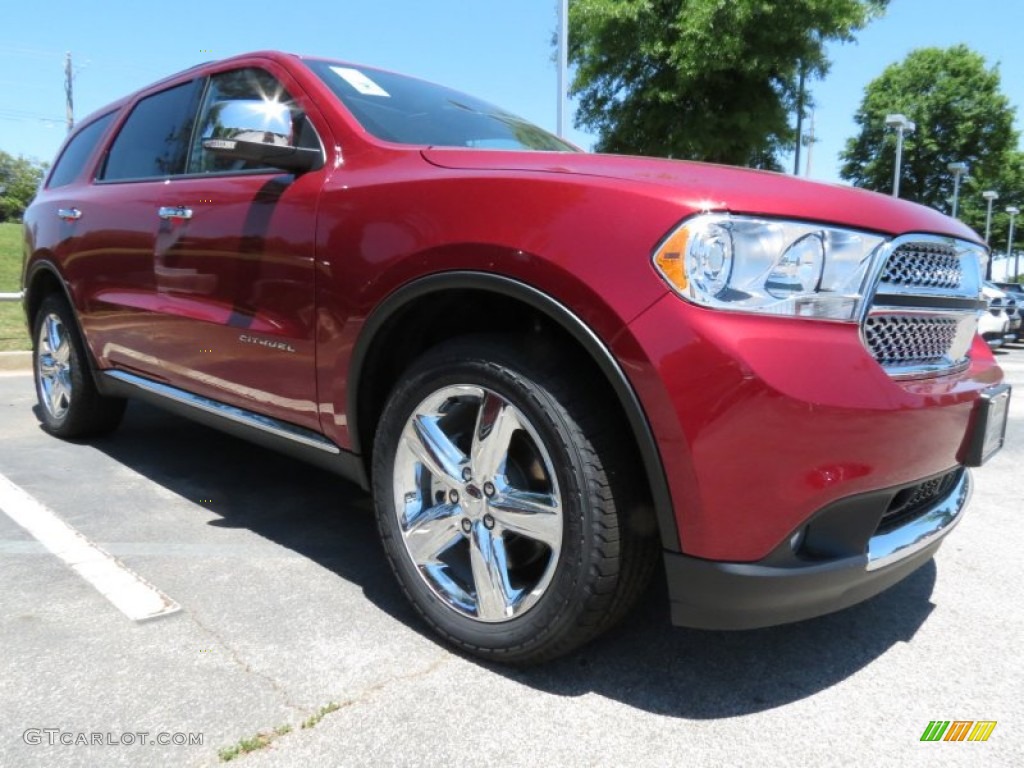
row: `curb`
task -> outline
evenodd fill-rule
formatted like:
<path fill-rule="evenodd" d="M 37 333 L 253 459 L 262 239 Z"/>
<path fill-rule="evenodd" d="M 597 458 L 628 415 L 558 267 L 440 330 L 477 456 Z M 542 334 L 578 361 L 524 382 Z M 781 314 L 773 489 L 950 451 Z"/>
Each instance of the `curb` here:
<path fill-rule="evenodd" d="M 2 351 L 0 354 L 0 372 L 13 372 L 26 373 L 31 372 L 32 366 L 32 351 Z"/>

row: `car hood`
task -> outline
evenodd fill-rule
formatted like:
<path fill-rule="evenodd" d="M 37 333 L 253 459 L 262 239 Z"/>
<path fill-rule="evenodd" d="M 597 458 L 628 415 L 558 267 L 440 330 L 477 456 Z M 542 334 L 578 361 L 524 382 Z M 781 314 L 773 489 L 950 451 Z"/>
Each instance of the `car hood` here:
<path fill-rule="evenodd" d="M 626 186 L 657 187 L 676 199 L 687 212 L 716 211 L 807 219 L 891 234 L 921 232 L 958 237 L 980 243 L 980 237 L 964 224 L 932 209 L 902 200 L 846 186 L 813 182 L 777 173 L 710 164 L 643 157 L 577 153 L 501 151 L 432 147 L 422 151 L 423 157 L 434 166 L 456 170 L 562 174 L 622 181 Z"/>

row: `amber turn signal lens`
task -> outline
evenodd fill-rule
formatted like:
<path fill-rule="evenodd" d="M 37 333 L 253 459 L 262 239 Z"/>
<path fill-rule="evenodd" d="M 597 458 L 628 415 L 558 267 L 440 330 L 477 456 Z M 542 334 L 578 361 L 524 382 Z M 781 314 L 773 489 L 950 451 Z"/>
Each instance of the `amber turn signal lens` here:
<path fill-rule="evenodd" d="M 688 286 L 688 281 L 685 266 L 685 254 L 689 236 L 689 229 L 682 227 L 674 232 L 660 247 L 655 256 L 655 263 L 665 278 L 680 292 L 684 292 Z"/>

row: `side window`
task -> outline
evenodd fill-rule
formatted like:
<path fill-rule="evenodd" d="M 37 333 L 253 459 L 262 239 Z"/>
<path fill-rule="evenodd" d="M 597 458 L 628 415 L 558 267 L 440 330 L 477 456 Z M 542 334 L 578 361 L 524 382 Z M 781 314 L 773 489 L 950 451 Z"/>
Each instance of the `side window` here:
<path fill-rule="evenodd" d="M 111 146 L 102 175 L 102 180 L 140 179 L 180 174 L 185 171 L 187 152 L 202 80 L 195 80 L 145 98 L 136 105 Z"/>
<path fill-rule="evenodd" d="M 99 140 L 105 132 L 116 114 L 116 111 L 104 115 L 80 129 L 72 138 L 59 157 L 49 178 L 47 188 L 54 188 L 68 185 L 79 176 L 85 164 L 92 154 Z"/>
<path fill-rule="evenodd" d="M 255 161 L 247 161 L 215 155 L 202 149 L 202 141 L 211 138 L 247 138 L 248 132 L 259 136 L 258 141 L 318 149 L 321 143 L 305 115 L 281 83 L 268 72 L 255 68 L 246 68 L 217 74 L 211 77 L 200 111 L 199 119 L 189 157 L 188 172 L 197 174 L 234 172 L 265 169 L 271 172 L 280 172 Z M 234 129 L 246 129 L 240 133 Z"/>

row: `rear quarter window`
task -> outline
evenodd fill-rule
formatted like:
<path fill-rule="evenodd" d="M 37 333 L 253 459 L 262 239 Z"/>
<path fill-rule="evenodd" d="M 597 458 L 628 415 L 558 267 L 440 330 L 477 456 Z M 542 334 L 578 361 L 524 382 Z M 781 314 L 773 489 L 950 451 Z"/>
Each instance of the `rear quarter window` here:
<path fill-rule="evenodd" d="M 102 116 L 83 127 L 73 136 L 57 160 L 47 183 L 47 188 L 54 188 L 67 185 L 74 181 L 81 173 L 85 164 L 92 155 L 99 140 L 105 133 L 117 112 L 111 112 Z"/>

